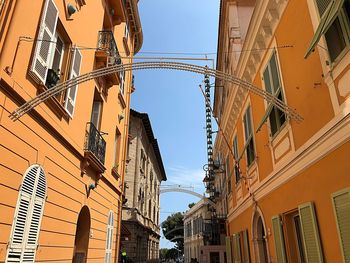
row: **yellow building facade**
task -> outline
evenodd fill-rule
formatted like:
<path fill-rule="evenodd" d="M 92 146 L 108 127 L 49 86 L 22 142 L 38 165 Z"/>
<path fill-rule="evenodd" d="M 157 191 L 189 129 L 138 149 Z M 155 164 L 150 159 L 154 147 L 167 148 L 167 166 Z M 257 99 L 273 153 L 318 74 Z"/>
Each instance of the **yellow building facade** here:
<path fill-rule="evenodd" d="M 231 190 L 227 197 L 228 203 L 226 250 L 228 262 L 350 262 L 350 179 L 349 175 L 350 133 L 350 74 L 349 1 L 291 0 L 233 1 L 221 0 L 217 69 L 238 77 L 265 91 L 273 99 L 277 98 L 295 110 L 303 119 L 297 122 L 274 104 L 242 88 L 220 81 L 216 81 L 214 112 L 219 121 L 221 129 L 216 138 L 214 154 L 226 167 L 226 180 Z"/>
<path fill-rule="evenodd" d="M 96 69 L 131 62 L 134 54 L 138 52 L 142 44 L 142 31 L 136 0 L 112 0 L 95 1 L 75 0 L 9 1 L 0 1 L 0 172 L 1 176 L 0 187 L 2 194 L 0 198 L 0 262 L 117 262 L 119 253 L 120 224 L 130 104 L 130 95 L 133 89 L 132 71 L 111 74 L 82 83 L 73 83 L 67 89 L 42 103 L 14 122 L 9 117 L 10 113 L 24 103 L 60 83 Z"/>

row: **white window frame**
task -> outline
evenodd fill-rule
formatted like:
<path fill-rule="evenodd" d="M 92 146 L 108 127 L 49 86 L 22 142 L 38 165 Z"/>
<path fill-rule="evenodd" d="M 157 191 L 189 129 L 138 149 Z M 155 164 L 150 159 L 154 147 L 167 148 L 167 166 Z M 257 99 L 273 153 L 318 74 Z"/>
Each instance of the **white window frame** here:
<path fill-rule="evenodd" d="M 127 21 L 125 24 L 124 33 L 124 37 L 126 40 L 127 41 L 128 41 L 129 35 L 129 29 Z"/>
<path fill-rule="evenodd" d="M 61 36 L 57 31 L 57 28 L 56 30 L 54 40 L 55 42 L 53 46 L 52 44 L 52 50 L 51 54 L 50 63 L 49 69 L 52 69 L 53 65 L 54 58 L 56 50 L 57 42 L 58 38 L 59 39 L 61 40 L 63 44 L 61 56 L 60 55 L 59 67 L 60 75 L 62 72 L 62 66 L 63 60 L 65 49 L 65 44 L 64 40 Z"/>
<path fill-rule="evenodd" d="M 105 258 L 104 262 L 107 263 L 111 263 L 112 257 L 112 249 L 113 239 L 114 221 L 114 215 L 113 210 L 110 210 L 108 216 L 107 226 L 106 237 L 106 245 L 105 254 Z"/>
<path fill-rule="evenodd" d="M 82 64 L 82 60 L 83 58 L 81 53 L 79 49 L 78 48 L 74 48 L 72 51 L 73 53 L 71 62 L 71 66 L 69 79 L 72 79 L 78 77 L 80 74 Z M 66 92 L 65 104 L 64 107 L 70 118 L 73 118 L 76 101 L 77 94 L 78 90 L 78 84 L 75 85 L 75 90 L 73 96 L 69 96 L 71 95 L 70 92 L 74 85 L 71 85 L 72 87 L 68 88 Z M 77 54 L 81 55 L 80 56 L 80 63 L 78 71 L 75 68 L 75 61 L 77 57 Z M 71 104 L 73 108 L 71 113 L 68 109 L 68 105 Z"/>
<path fill-rule="evenodd" d="M 41 18 L 39 28 L 40 26 L 39 32 L 37 36 L 38 41 L 35 42 L 35 46 L 34 53 L 29 73 L 37 83 L 44 85 L 46 81 L 48 69 L 52 59 L 52 53 L 55 40 L 55 36 L 59 14 L 58 8 L 53 0 L 46 0 L 45 5 L 44 3 L 43 13 L 41 14 Z M 56 13 L 55 14 L 52 32 L 51 31 L 46 22 L 46 15 L 49 13 L 47 12 L 49 5 L 53 8 Z M 45 62 L 44 58 L 40 54 L 43 44 L 48 45 L 47 50 L 47 57 Z M 37 70 L 36 65 L 39 63 L 44 70 L 43 75 Z M 44 40 L 45 34 L 48 38 L 46 42 Z M 50 41 L 48 44 L 47 41 Z"/>
<path fill-rule="evenodd" d="M 124 97 L 125 91 L 125 70 L 124 70 L 119 73 L 120 83 L 120 91 L 121 95 L 123 95 Z"/>

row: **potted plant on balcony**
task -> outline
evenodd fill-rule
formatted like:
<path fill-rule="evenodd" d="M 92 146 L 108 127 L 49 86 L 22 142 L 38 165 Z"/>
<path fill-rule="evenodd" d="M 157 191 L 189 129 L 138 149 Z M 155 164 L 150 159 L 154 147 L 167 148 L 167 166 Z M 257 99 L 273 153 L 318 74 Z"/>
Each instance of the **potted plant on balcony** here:
<path fill-rule="evenodd" d="M 46 86 L 47 88 L 51 88 L 55 86 L 58 82 L 60 79 L 60 71 L 58 68 L 57 70 L 53 69 L 48 69 L 48 71 L 46 81 Z"/>

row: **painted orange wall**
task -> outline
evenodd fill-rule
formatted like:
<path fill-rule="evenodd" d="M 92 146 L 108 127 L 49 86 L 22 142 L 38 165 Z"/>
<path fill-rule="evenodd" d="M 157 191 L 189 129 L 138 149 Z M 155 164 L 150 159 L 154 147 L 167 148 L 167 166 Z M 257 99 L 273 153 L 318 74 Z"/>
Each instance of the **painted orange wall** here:
<path fill-rule="evenodd" d="M 114 211 L 113 261 L 117 256 L 119 235 L 121 188 L 125 167 L 125 158 L 127 141 L 132 72 L 126 73 L 125 92 L 126 107 L 123 108 L 118 97 L 119 86 L 115 85 L 108 90 L 108 97 L 104 99 L 101 131 L 106 132 L 103 137 L 107 143 L 105 163 L 106 170 L 96 187 L 87 198 L 86 186 L 95 182 L 96 174 L 90 170 L 82 176 L 81 163 L 83 159 L 86 123 L 90 121 L 95 85 L 95 81 L 89 81 L 79 85 L 73 119 L 59 118 L 43 103 L 34 109 L 55 130 L 65 138 L 65 142 L 54 134 L 32 114 L 27 114 L 15 123 L 8 118 L 9 114 L 19 106 L 11 96 L 16 93 L 26 101 L 38 94 L 37 86 L 27 74 L 35 44 L 30 41 L 18 41 L 20 37 L 36 37 L 42 10 L 43 1 L 15 1 L 12 21 L 3 28 L 6 33 L 1 40 L 0 69 L 0 172 L 1 176 L 0 191 L 3 193 L 0 198 L 0 261 L 4 261 L 20 185 L 25 171 L 31 165 L 37 163 L 43 166 L 47 178 L 48 194 L 42 222 L 36 260 L 43 262 L 72 262 L 77 219 L 81 208 L 85 205 L 89 207 L 91 218 L 91 237 L 89 243 L 88 262 L 102 262 L 105 255 L 107 221 L 109 209 Z M 102 29 L 105 1 L 90 1 L 71 17 L 73 19 L 66 19 L 64 8 L 65 1 L 54 0 L 59 10 L 59 17 L 73 44 L 83 47 L 97 47 L 98 31 Z M 122 145 L 119 171 L 122 177 L 117 179 L 110 173 L 113 166 L 115 131 L 117 127 L 122 134 Z M 95 51 L 90 49 L 81 49 L 82 58 L 81 75 L 94 69 Z M 125 22 L 115 26 L 114 33 L 121 54 L 125 52 L 122 40 Z M 4 68 L 12 66 L 12 74 L 6 74 Z M 118 114 L 124 115 L 124 120 L 118 121 Z M 133 42 L 132 38 L 129 42 L 131 52 Z"/>

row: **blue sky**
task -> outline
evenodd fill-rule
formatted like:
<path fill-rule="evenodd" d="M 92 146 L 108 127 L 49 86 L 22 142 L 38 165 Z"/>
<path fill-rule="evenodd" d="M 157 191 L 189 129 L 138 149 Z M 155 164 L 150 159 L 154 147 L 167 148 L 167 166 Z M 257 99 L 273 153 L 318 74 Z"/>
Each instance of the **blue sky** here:
<path fill-rule="evenodd" d="M 206 161 L 206 144 L 204 99 L 198 86 L 203 80 L 203 76 L 187 72 L 163 70 L 154 70 L 150 71 L 134 71 L 136 91 L 132 95 L 131 102 L 132 108 L 140 112 L 147 112 L 151 120 L 153 131 L 158 141 L 168 179 L 163 185 L 192 185 L 196 192 L 204 193 L 204 188 L 202 181 L 205 174 L 202 168 Z M 196 55 L 188 53 L 207 53 L 207 58 L 216 59 L 217 36 L 219 5 L 219 0 L 143 0 L 138 2 L 144 37 L 143 47 L 135 57 L 172 57 L 205 58 L 205 55 Z M 161 223 L 171 212 L 186 211 L 188 203 L 200 201 L 196 197 L 182 193 L 163 193 L 161 197 L 161 207 L 160 211 Z M 213 66 L 212 61 L 183 61 L 203 66 Z M 162 237 L 160 246 L 169 248 L 174 245 Z M 181 53 L 185 54 L 154 54 L 148 52 Z"/>

